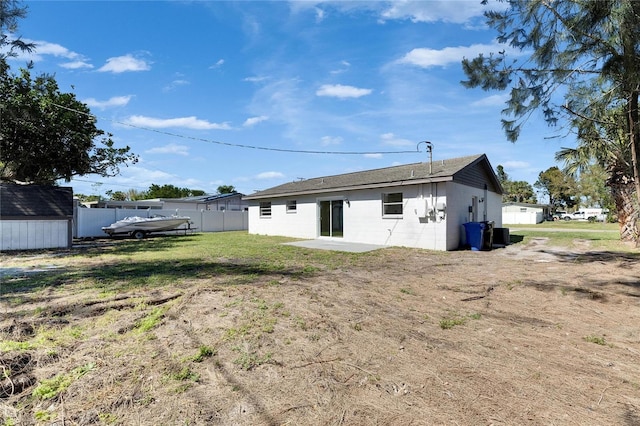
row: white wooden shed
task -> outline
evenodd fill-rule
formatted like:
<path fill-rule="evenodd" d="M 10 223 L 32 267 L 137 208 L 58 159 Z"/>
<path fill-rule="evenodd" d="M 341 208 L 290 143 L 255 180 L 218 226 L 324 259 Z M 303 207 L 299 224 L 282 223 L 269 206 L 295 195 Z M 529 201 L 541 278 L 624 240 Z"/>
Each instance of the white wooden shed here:
<path fill-rule="evenodd" d="M 502 226 L 501 202 L 502 188 L 485 154 L 428 162 L 416 163 L 359 172 L 294 181 L 245 196 L 245 200 L 249 201 L 249 233 L 256 234 L 285 236 L 304 239 L 331 238 L 349 242 L 443 250 L 456 250 L 464 243 L 464 223 L 493 221 L 496 228 Z"/>
<path fill-rule="evenodd" d="M 73 190 L 69 187 L 63 187 L 32 185 L 19 185 L 4 183 L 0 185 L 0 250 L 19 250 L 61 248 L 67 248 L 72 246 L 73 203 Z"/>

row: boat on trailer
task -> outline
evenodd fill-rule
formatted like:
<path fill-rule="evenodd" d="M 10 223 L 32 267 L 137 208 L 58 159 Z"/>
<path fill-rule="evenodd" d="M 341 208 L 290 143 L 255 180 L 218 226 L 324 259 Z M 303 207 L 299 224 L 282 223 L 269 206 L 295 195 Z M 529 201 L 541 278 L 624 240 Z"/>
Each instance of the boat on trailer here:
<path fill-rule="evenodd" d="M 110 236 L 118 234 L 128 234 L 133 237 L 139 239 L 144 238 L 147 234 L 155 232 L 161 232 L 181 230 L 189 230 L 191 223 L 190 217 L 182 216 L 158 216 L 146 217 L 133 216 L 124 218 L 106 227 L 101 228 L 104 232 Z"/>

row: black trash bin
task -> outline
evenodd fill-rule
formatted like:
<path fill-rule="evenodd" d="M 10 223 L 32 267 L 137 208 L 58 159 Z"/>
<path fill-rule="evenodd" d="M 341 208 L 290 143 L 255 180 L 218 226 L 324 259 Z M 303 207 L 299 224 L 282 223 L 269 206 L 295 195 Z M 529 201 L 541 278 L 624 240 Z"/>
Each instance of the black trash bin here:
<path fill-rule="evenodd" d="M 480 223 L 484 224 L 483 231 L 482 246 L 482 250 L 492 250 L 494 233 L 494 229 L 495 221 L 486 221 Z"/>

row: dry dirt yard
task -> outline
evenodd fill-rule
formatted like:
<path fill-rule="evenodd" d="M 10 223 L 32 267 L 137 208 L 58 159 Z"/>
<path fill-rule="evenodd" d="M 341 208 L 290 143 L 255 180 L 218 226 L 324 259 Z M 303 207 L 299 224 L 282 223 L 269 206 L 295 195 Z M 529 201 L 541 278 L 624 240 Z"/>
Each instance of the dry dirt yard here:
<path fill-rule="evenodd" d="M 0 292 L 0 337 L 17 347 L 1 352 L 0 424 L 9 425 L 595 425 L 640 425 L 640 256 L 591 251 L 587 244 L 569 250 L 548 246 L 542 238 L 525 245 L 517 244 L 488 252 L 463 251 L 443 253 L 397 248 L 383 249 L 361 257 L 348 267 L 304 273 L 261 273 L 258 265 L 240 265 L 232 259 L 217 259 L 217 273 L 195 274 L 192 279 L 167 287 L 131 289 L 106 296 L 66 286 Z M 53 269 L 63 258 L 53 257 L 46 262 Z M 12 265 L 16 259 L 2 254 L 3 265 Z M 31 259 L 23 253 L 20 264 L 28 265 Z M 243 268 L 244 275 L 229 279 Z"/>

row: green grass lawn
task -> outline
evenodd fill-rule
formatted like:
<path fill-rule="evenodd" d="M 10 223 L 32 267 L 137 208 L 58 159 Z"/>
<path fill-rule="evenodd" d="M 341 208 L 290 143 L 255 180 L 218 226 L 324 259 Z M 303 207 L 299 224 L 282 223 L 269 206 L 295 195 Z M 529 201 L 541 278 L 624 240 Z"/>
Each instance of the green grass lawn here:
<path fill-rule="evenodd" d="M 113 293 L 147 287 L 161 288 L 173 283 L 181 283 L 192 278 L 215 275 L 231 275 L 236 280 L 249 280 L 255 276 L 278 273 L 299 277 L 319 271 L 348 267 L 358 263 L 359 259 L 381 255 L 375 252 L 365 253 L 349 253 L 320 250 L 310 250 L 281 244 L 295 239 L 280 237 L 251 235 L 244 231 L 232 232 L 204 233 L 184 236 L 155 237 L 138 240 L 128 239 L 104 246 L 91 247 L 73 252 L 69 255 L 57 259 L 58 269 L 56 273 L 37 275 L 27 275 L 19 279 L 12 279 L 0 286 L 0 296 L 16 287 L 34 289 L 63 286 L 69 283 L 86 288 L 91 288 L 108 293 Z M 5 267 L 43 268 L 47 263 L 46 251 L 39 257 L 27 256 L 25 261 L 19 257 L 2 261 Z"/>
<path fill-rule="evenodd" d="M 577 221 L 547 221 L 537 224 L 504 224 L 503 227 L 514 228 L 550 229 L 571 230 L 589 230 L 612 231 L 619 232 L 619 224 L 617 223 L 594 222 L 582 221 Z"/>
<path fill-rule="evenodd" d="M 553 222 L 543 222 L 535 225 L 525 224 L 506 224 L 502 226 L 510 229 L 510 233 L 511 241 L 515 243 L 520 242 L 525 244 L 534 238 L 545 238 L 549 239 L 548 244 L 556 246 L 569 247 L 573 246 L 577 240 L 584 240 L 588 241 L 593 249 L 626 252 L 638 252 L 630 245 L 620 241 L 619 227 L 619 223 L 594 223 L 578 221 L 555 221 Z"/>

